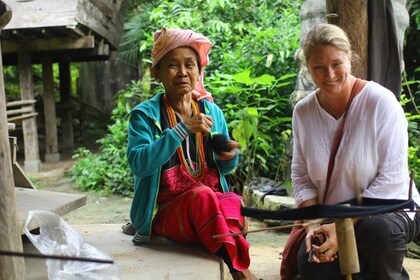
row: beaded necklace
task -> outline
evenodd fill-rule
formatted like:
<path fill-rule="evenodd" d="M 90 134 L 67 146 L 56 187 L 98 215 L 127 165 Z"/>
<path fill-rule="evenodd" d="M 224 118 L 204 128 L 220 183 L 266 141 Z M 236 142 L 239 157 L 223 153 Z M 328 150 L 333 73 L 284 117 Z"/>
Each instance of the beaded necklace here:
<path fill-rule="evenodd" d="M 204 150 L 203 137 L 201 132 L 196 132 L 196 156 L 198 157 L 196 166 L 192 163 L 189 154 L 189 135 L 185 140 L 187 144 L 187 149 L 188 163 L 184 153 L 183 145 L 180 145 L 177 149 L 177 153 L 181 163 L 182 168 L 190 175 L 195 178 L 199 180 L 203 178 L 206 169 L 205 156 Z M 176 113 L 168 102 L 165 93 L 164 98 L 164 103 L 166 112 L 168 117 L 170 128 L 172 128 L 177 125 Z M 192 108 L 194 117 L 200 113 L 198 105 L 193 99 L 192 102 Z"/>

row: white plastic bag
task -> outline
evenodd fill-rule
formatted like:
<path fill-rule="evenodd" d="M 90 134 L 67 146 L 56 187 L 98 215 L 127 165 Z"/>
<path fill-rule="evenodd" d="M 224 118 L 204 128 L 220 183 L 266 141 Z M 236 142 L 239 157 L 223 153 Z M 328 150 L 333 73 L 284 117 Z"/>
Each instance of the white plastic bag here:
<path fill-rule="evenodd" d="M 112 260 L 108 255 L 89 244 L 84 242 L 84 238 L 74 230 L 57 214 L 41 210 L 30 211 L 24 226 L 24 231 L 26 235 L 33 244 L 42 254 L 86 258 L 91 259 Z M 100 263 L 94 262 L 72 261 L 67 260 L 47 259 L 46 263 L 48 270 L 48 280 L 118 280 L 119 279 L 119 267 L 115 264 Z M 40 229 L 39 235 L 31 233 L 28 228 L 30 223 L 35 223 Z"/>

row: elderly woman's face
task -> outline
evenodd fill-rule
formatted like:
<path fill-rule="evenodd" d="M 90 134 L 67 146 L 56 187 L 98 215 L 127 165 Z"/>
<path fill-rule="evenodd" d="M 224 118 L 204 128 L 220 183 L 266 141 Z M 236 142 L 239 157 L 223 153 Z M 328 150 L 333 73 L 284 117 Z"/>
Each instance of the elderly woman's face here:
<path fill-rule="evenodd" d="M 307 64 L 309 72 L 314 82 L 323 93 L 338 93 L 346 82 L 351 70 L 351 58 L 349 54 L 339 49 L 332 45 L 320 45 L 314 48 Z"/>
<path fill-rule="evenodd" d="M 160 79 L 168 94 L 186 94 L 191 92 L 195 87 L 199 77 L 199 71 L 196 52 L 188 47 L 179 47 L 167 53 L 159 63 L 159 68 L 156 72 L 156 78 Z"/>

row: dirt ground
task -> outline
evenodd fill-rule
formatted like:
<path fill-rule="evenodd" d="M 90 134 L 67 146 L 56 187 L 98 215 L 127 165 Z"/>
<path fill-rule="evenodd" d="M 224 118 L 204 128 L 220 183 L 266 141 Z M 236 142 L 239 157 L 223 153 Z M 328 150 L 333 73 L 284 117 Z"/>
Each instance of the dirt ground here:
<path fill-rule="evenodd" d="M 70 213 L 66 214 L 63 218 L 69 225 L 94 224 L 118 224 L 122 225 L 129 221 L 129 212 L 131 199 L 126 197 L 112 195 L 105 197 L 92 193 L 85 193 L 88 197 L 86 205 Z M 251 245 L 250 251 L 251 257 L 251 270 L 259 279 L 266 280 L 276 280 L 280 279 L 279 270 L 281 259 L 281 252 L 288 236 L 283 233 L 267 231 L 248 234 L 247 238 Z M 37 187 L 46 190 L 73 193 L 81 193 L 65 174 L 74 162 L 71 159 L 57 163 L 43 163 L 43 168 L 42 172 L 29 174 L 29 178 L 34 182 Z M 420 260 L 406 258 L 404 264 L 412 279 L 416 280 L 420 280 Z M 250 220 L 250 229 L 255 229 L 264 227 L 267 225 L 255 220 Z M 226 280 L 231 279 L 226 269 Z"/>

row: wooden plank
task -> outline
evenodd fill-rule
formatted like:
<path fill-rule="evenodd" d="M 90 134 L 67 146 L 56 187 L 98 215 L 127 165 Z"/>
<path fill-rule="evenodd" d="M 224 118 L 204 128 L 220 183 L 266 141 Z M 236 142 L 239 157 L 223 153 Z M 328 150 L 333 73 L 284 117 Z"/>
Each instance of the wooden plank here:
<path fill-rule="evenodd" d="M 29 178 L 27 177 L 17 161 L 16 153 L 17 151 L 17 137 L 9 137 L 11 156 L 12 160 L 11 161 L 13 170 L 14 186 L 17 187 L 30 188 L 35 189 L 35 186 Z"/>
<path fill-rule="evenodd" d="M 13 12 L 13 16 L 10 22 L 4 30 L 13 29 L 39 28 L 42 27 L 58 27 L 60 26 L 70 28 L 75 28 L 77 25 L 76 17 L 77 11 L 77 4 L 78 0 L 52 0 L 30 1 L 4 0 L 4 2 L 10 6 Z"/>
<path fill-rule="evenodd" d="M 115 11 L 115 7 L 116 8 L 112 2 L 113 1 L 99 0 L 90 0 L 90 2 L 94 5 L 104 14 L 109 17 L 112 17 Z"/>
<path fill-rule="evenodd" d="M 6 107 L 9 108 L 14 107 L 27 105 L 31 105 L 37 102 L 35 101 L 37 100 L 18 100 L 16 101 L 7 102 L 6 104 Z"/>
<path fill-rule="evenodd" d="M 14 162 L 12 166 L 13 168 L 13 174 L 15 187 L 26 188 L 30 189 L 34 189 L 36 188 L 34 184 L 32 182 L 25 174 L 22 168 L 19 164 L 18 162 Z"/>
<path fill-rule="evenodd" d="M 15 41 L 3 40 L 2 43 L 4 48 L 3 53 L 29 52 L 46 51 L 72 50 L 89 49 L 95 48 L 95 40 L 94 36 L 84 36 L 86 37 L 74 38 L 62 38 L 40 39 L 35 39 L 28 41 Z"/>
<path fill-rule="evenodd" d="M 19 116 L 13 117 L 8 118 L 7 121 L 10 122 L 16 122 L 24 120 L 29 118 L 33 118 L 37 116 L 39 114 L 37 113 L 30 113 L 26 114 L 23 114 Z"/>
<path fill-rule="evenodd" d="M 20 114 L 29 113 L 33 112 L 33 108 L 31 107 L 24 107 L 20 109 L 8 110 L 6 111 L 8 112 L 6 112 L 8 116 Z"/>
<path fill-rule="evenodd" d="M 122 33 L 124 21 L 124 15 L 126 8 L 126 1 L 120 4 L 120 8 L 118 12 L 114 14 L 112 18 L 110 18 L 105 14 L 100 11 L 97 6 L 93 5 L 90 1 L 80 1 L 78 8 L 77 21 L 81 24 L 86 26 L 106 39 L 111 45 L 113 49 L 117 49 L 119 43 L 120 37 Z"/>
<path fill-rule="evenodd" d="M 85 205 L 87 201 L 87 197 L 84 195 L 63 193 L 33 189 L 19 188 L 15 188 L 16 200 L 16 205 L 18 212 L 19 220 L 22 226 L 22 234 L 23 232 L 23 226 L 29 211 L 36 210 L 43 210 L 58 214 L 58 215 L 62 216 Z M 37 224 L 30 224 L 29 227 L 30 230 L 37 228 Z"/>

